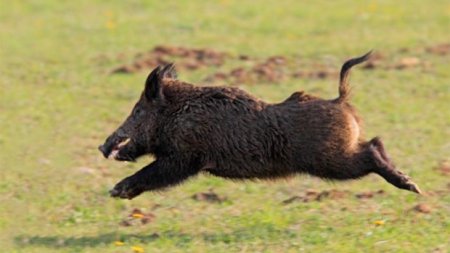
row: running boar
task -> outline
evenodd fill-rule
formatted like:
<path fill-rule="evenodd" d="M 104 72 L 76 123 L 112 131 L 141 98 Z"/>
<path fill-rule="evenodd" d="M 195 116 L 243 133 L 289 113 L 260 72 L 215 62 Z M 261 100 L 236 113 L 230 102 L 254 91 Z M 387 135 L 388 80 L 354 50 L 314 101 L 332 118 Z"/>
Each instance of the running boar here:
<path fill-rule="evenodd" d="M 154 69 L 149 75 L 139 100 L 126 120 L 99 148 L 105 157 L 123 161 L 134 161 L 143 155 L 150 154 L 156 157 L 154 161 L 139 171 L 119 182 L 110 192 L 110 196 L 131 199 L 146 191 L 158 190 L 178 184 L 200 172 L 231 179 L 272 179 L 305 173 L 329 180 L 341 180 L 358 179 L 370 173 L 376 173 L 396 187 L 418 193 L 421 189 L 404 174 L 396 168 L 384 149 L 382 141 L 377 137 L 367 141 L 363 139 L 360 120 L 355 110 L 349 103 L 349 93 L 348 74 L 352 66 L 363 62 L 369 58 L 370 52 L 363 56 L 349 60 L 343 65 L 340 74 L 339 95 L 336 99 L 327 100 L 296 92 L 282 103 L 267 103 L 237 88 L 227 87 L 198 87 L 176 79 L 176 74 L 172 64 Z"/>

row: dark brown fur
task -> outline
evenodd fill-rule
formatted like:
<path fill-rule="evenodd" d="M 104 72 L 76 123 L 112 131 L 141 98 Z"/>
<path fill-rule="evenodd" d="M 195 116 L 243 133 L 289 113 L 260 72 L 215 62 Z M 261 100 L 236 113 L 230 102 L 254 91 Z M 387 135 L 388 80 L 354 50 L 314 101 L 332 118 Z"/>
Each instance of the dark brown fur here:
<path fill-rule="evenodd" d="M 153 154 L 156 160 L 135 174 L 119 182 L 111 192 L 111 196 L 131 199 L 145 191 L 156 190 L 180 183 L 186 179 L 201 172 L 232 179 L 273 179 L 301 173 L 306 173 L 326 179 L 339 180 L 357 179 L 373 172 L 378 174 L 397 187 L 419 193 L 419 188 L 406 176 L 397 170 L 387 155 L 379 137 L 368 141 L 363 140 L 359 118 L 354 109 L 348 102 L 349 95 L 348 74 L 351 67 L 366 60 L 369 54 L 350 60 L 343 65 L 340 78 L 339 98 L 327 100 L 311 96 L 301 92 L 296 92 L 283 102 L 271 104 L 258 99 L 240 89 L 225 87 L 197 87 L 175 79 L 173 65 L 155 69 L 148 77 L 145 89 L 133 112 L 120 128 L 109 137 L 104 145 L 100 147 L 105 156 L 109 156 L 112 150 L 119 151 L 114 157 L 118 160 L 133 160 L 144 154 Z M 127 138 L 131 139 L 125 146 L 117 145 Z"/>

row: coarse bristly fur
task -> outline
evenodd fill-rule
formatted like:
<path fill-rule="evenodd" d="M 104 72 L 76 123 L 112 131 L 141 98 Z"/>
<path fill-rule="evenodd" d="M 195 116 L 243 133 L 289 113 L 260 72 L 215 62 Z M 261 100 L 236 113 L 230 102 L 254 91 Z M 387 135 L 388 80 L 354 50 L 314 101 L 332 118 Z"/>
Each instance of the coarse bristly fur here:
<path fill-rule="evenodd" d="M 355 110 L 349 103 L 349 92 L 348 75 L 351 67 L 368 59 L 370 52 L 363 56 L 349 60 L 343 65 L 340 76 L 339 98 L 328 100 L 297 92 L 281 103 L 267 103 L 237 88 L 227 87 L 199 87 L 177 80 L 174 68 L 172 64 L 154 69 L 148 77 L 140 99 L 136 104 L 131 114 L 119 128 L 99 147 L 105 157 L 110 157 L 122 161 L 132 161 L 145 154 L 154 154 L 155 161 L 117 184 L 110 192 L 112 196 L 131 199 L 146 191 L 158 190 L 181 183 L 188 178 L 202 172 L 229 179 L 271 179 L 304 173 L 331 180 L 341 180 L 356 179 L 371 173 L 376 173 L 398 188 L 420 193 L 418 186 L 396 168 L 384 149 L 383 144 L 378 136 L 366 142 L 361 135 L 361 124 Z"/>

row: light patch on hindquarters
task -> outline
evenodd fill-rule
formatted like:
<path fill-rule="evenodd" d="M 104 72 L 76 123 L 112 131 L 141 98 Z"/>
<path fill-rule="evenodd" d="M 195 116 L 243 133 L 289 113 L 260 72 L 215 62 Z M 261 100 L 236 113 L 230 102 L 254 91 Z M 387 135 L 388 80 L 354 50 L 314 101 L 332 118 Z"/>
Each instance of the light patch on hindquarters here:
<path fill-rule="evenodd" d="M 350 147 L 353 148 L 357 146 L 358 142 L 361 132 L 360 127 L 354 116 L 350 114 L 349 116 L 348 114 L 349 120 L 349 127 L 350 131 L 349 142 Z"/>

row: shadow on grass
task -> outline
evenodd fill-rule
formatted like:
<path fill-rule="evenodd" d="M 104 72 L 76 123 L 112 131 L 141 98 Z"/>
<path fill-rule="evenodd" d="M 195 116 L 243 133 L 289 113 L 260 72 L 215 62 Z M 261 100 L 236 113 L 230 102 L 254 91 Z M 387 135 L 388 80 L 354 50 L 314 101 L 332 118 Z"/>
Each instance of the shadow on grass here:
<path fill-rule="evenodd" d="M 149 243 L 159 238 L 159 235 L 155 233 L 148 235 L 129 234 L 111 233 L 102 234 L 95 236 L 70 237 L 60 236 L 32 236 L 24 235 L 18 236 L 14 238 L 14 242 L 19 246 L 25 247 L 26 246 L 42 246 L 52 248 L 76 247 L 75 248 L 93 247 L 109 245 L 113 244 L 116 241 L 128 242 L 132 242 L 137 241 L 141 243 Z M 182 237 L 181 233 L 179 236 Z"/>
<path fill-rule="evenodd" d="M 41 246 L 53 248 L 76 247 L 94 247 L 99 246 L 110 245 L 117 241 L 121 241 L 125 242 L 132 241 L 138 241 L 142 243 L 149 243 L 157 239 L 160 236 L 157 234 L 143 235 L 111 233 L 107 233 L 105 234 L 101 234 L 97 236 L 68 237 L 60 236 L 31 236 L 23 235 L 15 237 L 14 240 L 16 244 L 23 247 L 26 246 Z"/>
<path fill-rule="evenodd" d="M 236 243 L 246 241 L 246 242 L 260 239 L 274 241 L 293 238 L 297 235 L 293 230 L 275 228 L 272 226 L 265 226 L 262 230 L 260 227 L 257 231 L 255 227 L 250 227 L 236 230 L 232 232 L 225 232 L 194 234 L 188 234 L 179 232 L 167 231 L 160 233 L 155 233 L 147 235 L 137 234 L 108 233 L 95 236 L 72 237 L 58 236 L 35 236 L 23 235 L 15 237 L 15 244 L 22 247 L 33 246 L 40 246 L 52 248 L 63 248 L 67 247 L 78 248 L 93 247 L 111 245 L 116 241 L 120 241 L 128 243 L 137 243 L 146 244 L 162 238 L 171 240 L 177 246 L 181 247 L 195 240 L 202 240 L 210 244 L 223 243 Z"/>

